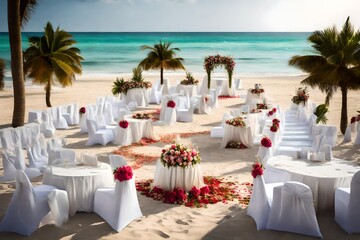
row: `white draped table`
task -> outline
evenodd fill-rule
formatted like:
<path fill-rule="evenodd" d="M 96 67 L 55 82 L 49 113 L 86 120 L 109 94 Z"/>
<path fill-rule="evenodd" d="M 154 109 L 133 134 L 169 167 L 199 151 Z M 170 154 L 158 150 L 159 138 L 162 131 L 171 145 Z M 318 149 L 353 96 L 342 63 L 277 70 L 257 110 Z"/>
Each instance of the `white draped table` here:
<path fill-rule="evenodd" d="M 219 95 L 232 96 L 234 95 L 234 83 L 233 83 L 231 88 L 229 88 L 229 84 L 228 77 L 222 76 L 212 76 L 211 79 L 210 84 L 210 88 L 212 88 L 216 89 L 216 87 L 219 87 L 221 90 Z M 201 89 L 201 94 L 207 94 L 208 92 L 208 86 L 207 77 L 205 77 L 202 84 Z"/>
<path fill-rule="evenodd" d="M 132 101 L 136 102 L 138 108 L 139 107 L 144 107 L 148 106 L 150 96 L 151 88 L 146 89 L 144 88 L 132 88 L 134 89 L 129 89 L 126 95 L 123 95 L 124 101 L 127 104 Z"/>
<path fill-rule="evenodd" d="M 236 127 L 225 123 L 224 126 L 224 136 L 222 140 L 221 147 L 221 148 L 225 148 L 228 142 L 233 141 L 239 141 L 247 147 L 249 148 L 253 146 L 253 139 L 252 132 L 250 126 L 242 127 Z"/>
<path fill-rule="evenodd" d="M 276 174 L 280 171 L 283 171 L 289 174 L 291 181 L 296 181 L 301 182 L 309 186 L 312 190 L 314 201 L 317 205 L 317 210 L 326 210 L 334 207 L 334 195 L 336 187 L 350 187 L 350 183 L 353 176 L 356 172 L 360 170 L 360 166 L 349 161 L 338 159 L 332 159 L 332 161 L 323 163 L 317 162 L 313 162 L 309 160 L 297 159 L 287 156 L 276 156 L 268 159 L 265 174 L 267 175 Z"/>
<path fill-rule="evenodd" d="M 183 168 L 178 166 L 171 167 L 167 167 L 162 164 L 160 159 L 158 161 L 156 167 L 153 186 L 159 187 L 167 191 L 171 191 L 175 188 L 182 188 L 186 191 L 190 191 L 194 186 L 200 188 L 204 186 L 203 177 L 200 166 L 200 164 L 191 165 Z"/>
<path fill-rule="evenodd" d="M 51 185 L 66 191 L 68 193 L 69 203 L 69 213 L 72 217 L 77 211 L 92 212 L 93 210 L 93 202 L 95 191 L 99 188 L 115 185 L 111 168 L 109 164 L 100 163 L 98 167 L 90 166 L 59 166 L 52 166 L 51 168 L 47 168 L 44 173 L 43 184 Z"/>
<path fill-rule="evenodd" d="M 180 84 L 179 87 L 179 93 L 184 92 L 184 95 L 189 95 L 189 97 L 193 97 L 197 96 L 197 85 L 184 85 Z"/>
<path fill-rule="evenodd" d="M 131 115 L 127 115 L 123 117 L 125 118 L 124 119 L 128 121 L 130 125 L 129 127 L 131 128 L 132 138 L 133 142 L 139 142 L 142 138 L 157 139 L 156 134 L 155 134 L 151 119 L 134 119 Z"/>
<path fill-rule="evenodd" d="M 245 103 L 246 105 L 250 105 L 250 109 L 254 104 L 259 103 L 263 103 L 263 102 L 266 97 L 265 92 L 259 94 L 255 94 L 251 93 L 251 89 L 248 89 L 246 98 Z"/>

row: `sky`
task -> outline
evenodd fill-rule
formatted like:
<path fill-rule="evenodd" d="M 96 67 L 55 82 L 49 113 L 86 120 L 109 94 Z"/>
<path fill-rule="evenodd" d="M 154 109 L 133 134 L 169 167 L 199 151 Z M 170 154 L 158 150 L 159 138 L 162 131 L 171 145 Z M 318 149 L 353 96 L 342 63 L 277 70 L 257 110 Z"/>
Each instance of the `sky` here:
<path fill-rule="evenodd" d="M 38 0 L 39 4 L 32 15 L 30 20 L 22 30 L 27 31 L 42 31 L 48 20 L 55 26 L 59 26 L 67 31 L 74 32 L 197 32 L 294 32 L 310 32 L 335 25 L 341 27 L 348 16 L 355 27 L 360 29 L 360 0 Z M 0 0 L 0 32 L 7 32 L 7 0 Z"/>

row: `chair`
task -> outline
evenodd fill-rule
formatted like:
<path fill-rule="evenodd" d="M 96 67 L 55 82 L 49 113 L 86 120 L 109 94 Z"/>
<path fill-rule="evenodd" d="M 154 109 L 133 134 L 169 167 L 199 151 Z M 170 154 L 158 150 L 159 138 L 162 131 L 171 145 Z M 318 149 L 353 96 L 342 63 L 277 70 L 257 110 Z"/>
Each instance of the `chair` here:
<path fill-rule="evenodd" d="M 163 121 L 165 125 L 172 125 L 177 122 L 176 108 L 166 107 L 165 111 L 164 120 L 165 121 Z"/>
<path fill-rule="evenodd" d="M 232 118 L 232 116 L 228 113 L 224 113 L 223 115 L 223 119 L 220 126 L 213 127 L 211 130 L 211 137 L 215 137 L 222 138 L 224 135 L 224 125 L 226 121 L 227 120 Z"/>
<path fill-rule="evenodd" d="M 69 125 L 74 125 L 79 124 L 79 111 L 78 104 L 76 103 L 75 103 L 68 105 L 66 110 L 66 114 L 63 114 L 63 116 Z"/>
<path fill-rule="evenodd" d="M 218 100 L 218 91 L 215 89 L 209 89 L 209 94 L 211 97 L 211 103 L 210 107 L 213 108 L 217 108 L 219 107 Z"/>
<path fill-rule="evenodd" d="M 111 154 L 110 156 L 109 154 L 109 159 L 110 165 L 112 169 L 117 169 L 115 168 L 123 166 L 127 165 L 127 163 L 125 157 L 121 156 L 122 155 L 117 155 Z"/>
<path fill-rule="evenodd" d="M 259 175 L 253 179 L 253 187 L 247 214 L 253 218 L 257 226 L 257 230 L 261 230 L 266 229 L 266 225 L 267 223 L 270 210 L 273 200 L 273 191 L 274 187 L 281 186 L 285 183 L 282 182 L 265 184 L 263 176 Z"/>
<path fill-rule="evenodd" d="M 2 158 L 3 172 L 3 176 L 0 177 L 0 182 L 14 181 L 16 177 L 16 168 L 15 168 L 13 163 L 10 159 L 8 155 L 13 153 L 7 151 L 2 151 Z M 16 156 L 14 155 L 13 155 L 14 157 Z"/>
<path fill-rule="evenodd" d="M 257 155 L 259 159 L 264 166 L 268 165 L 267 164 L 268 159 L 273 156 L 273 152 L 271 147 L 269 148 L 261 146 L 260 145 Z"/>
<path fill-rule="evenodd" d="M 149 103 L 153 103 L 160 104 L 161 100 L 162 92 L 163 85 L 160 85 L 160 79 L 158 79 L 152 87 L 151 89 Z"/>
<path fill-rule="evenodd" d="M 41 133 L 43 133 L 46 138 L 50 138 L 53 137 L 56 130 L 52 121 L 48 113 L 46 112 L 42 112 L 42 122 L 40 124 L 40 129 Z"/>
<path fill-rule="evenodd" d="M 6 150 L 13 149 L 15 144 L 12 136 L 11 129 L 9 128 L 7 128 L 0 131 L 0 135 L 1 145 L 3 149 L 8 149 Z"/>
<path fill-rule="evenodd" d="M 337 188 L 335 191 L 335 221 L 348 233 L 360 233 L 360 210 L 359 206 L 360 202 L 360 170 L 352 177 L 350 188 Z"/>
<path fill-rule="evenodd" d="M 89 137 L 87 142 L 86 145 L 87 146 L 91 146 L 97 144 L 105 145 L 108 143 L 113 141 L 113 131 L 109 129 L 96 129 L 95 124 L 96 126 L 96 122 L 88 119 L 87 121 L 87 125 Z"/>
<path fill-rule="evenodd" d="M 172 97 L 169 95 L 164 95 L 162 96 L 161 105 L 159 120 L 162 121 L 164 121 L 165 115 L 165 113 L 167 106 L 168 101 L 172 100 Z"/>
<path fill-rule="evenodd" d="M 357 135 L 355 141 L 354 140 L 354 145 L 360 145 L 360 128 L 358 128 Z M 358 123 L 358 126 L 360 126 L 360 123 Z"/>
<path fill-rule="evenodd" d="M 66 120 L 62 115 L 61 111 L 61 107 L 55 107 L 55 109 L 52 109 L 53 115 L 53 123 L 55 128 L 58 129 L 68 129 L 69 127 Z"/>
<path fill-rule="evenodd" d="M 6 231 L 13 232 L 23 235 L 29 236 L 37 229 L 44 217 L 48 214 L 50 210 L 48 202 L 48 195 L 57 188 L 49 185 L 41 185 L 33 187 L 24 171 L 18 170 L 16 173 L 16 189 L 10 201 L 9 206 L 0 224 L 0 231 L 2 232 Z M 67 194 L 63 190 L 62 195 L 66 194 L 66 198 L 57 198 L 54 195 L 53 202 L 58 201 L 58 211 L 65 215 L 68 211 L 66 213 L 66 209 L 62 209 L 60 206 L 66 206 L 66 202 L 68 201 Z M 58 219 L 61 219 L 56 212 L 52 212 L 53 216 Z M 42 222 L 44 224 L 49 222 Z"/>
<path fill-rule="evenodd" d="M 266 227 L 268 229 L 291 232 L 296 233 L 318 237 L 322 237 L 318 224 L 315 212 L 313 201 L 312 193 L 309 187 L 303 183 L 295 182 L 287 182 L 282 186 L 274 187 L 273 198 L 273 202 L 270 211 Z"/>
<path fill-rule="evenodd" d="M 37 168 L 38 169 L 42 172 L 45 170 L 48 164 L 48 159 L 43 159 L 35 160 L 34 156 L 31 149 L 27 149 L 27 155 L 29 163 L 29 167 L 33 168 Z"/>
<path fill-rule="evenodd" d="M 143 216 L 139 206 L 139 204 L 136 191 L 134 178 L 121 182 L 116 180 L 115 188 L 103 188 L 99 189 L 95 192 L 94 201 L 94 212 L 100 216 L 115 230 L 119 232 L 131 222 L 134 220 Z M 117 164 L 118 168 L 127 164 L 123 162 L 122 163 L 118 162 Z"/>
<path fill-rule="evenodd" d="M 177 121 L 180 122 L 192 122 L 193 120 L 194 105 L 192 103 L 191 106 L 187 109 L 177 109 L 176 111 Z"/>
<path fill-rule="evenodd" d="M 82 161 L 84 164 L 85 165 L 89 166 L 93 166 L 97 167 L 98 165 L 98 157 L 95 155 L 86 154 L 82 154 Z"/>

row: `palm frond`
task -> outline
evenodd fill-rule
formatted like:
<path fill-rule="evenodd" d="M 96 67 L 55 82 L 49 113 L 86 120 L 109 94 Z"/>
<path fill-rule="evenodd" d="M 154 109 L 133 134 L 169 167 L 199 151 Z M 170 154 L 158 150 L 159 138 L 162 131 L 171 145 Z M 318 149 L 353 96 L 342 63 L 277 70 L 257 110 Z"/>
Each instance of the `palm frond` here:
<path fill-rule="evenodd" d="M 37 4 L 37 0 L 20 0 L 20 20 L 21 26 L 22 26 L 29 21 L 31 15 L 34 11 L 35 8 Z"/>

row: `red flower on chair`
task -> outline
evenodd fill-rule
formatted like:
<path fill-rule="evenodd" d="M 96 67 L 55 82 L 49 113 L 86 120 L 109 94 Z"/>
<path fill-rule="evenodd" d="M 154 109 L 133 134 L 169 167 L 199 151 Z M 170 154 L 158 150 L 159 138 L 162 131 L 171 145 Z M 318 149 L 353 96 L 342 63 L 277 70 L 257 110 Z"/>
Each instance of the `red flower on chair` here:
<path fill-rule="evenodd" d="M 127 128 L 129 124 L 127 120 L 123 120 L 119 122 L 119 126 L 122 128 L 126 129 Z"/>
<path fill-rule="evenodd" d="M 86 112 L 86 108 L 85 107 L 81 107 L 79 110 L 80 115 L 81 114 L 84 114 Z"/>
<path fill-rule="evenodd" d="M 124 181 L 132 179 L 133 175 L 132 168 L 129 166 L 123 166 L 115 169 L 113 173 L 114 175 L 115 180 L 117 180 L 121 182 Z"/>
<path fill-rule="evenodd" d="M 260 163 L 257 162 L 253 164 L 252 175 L 255 178 L 260 175 L 260 176 L 263 175 L 263 165 Z"/>
<path fill-rule="evenodd" d="M 167 107 L 174 108 L 175 108 L 176 104 L 173 100 L 170 100 L 169 102 L 168 100 Z"/>
<path fill-rule="evenodd" d="M 262 146 L 268 148 L 272 147 L 272 143 L 270 139 L 268 137 L 264 137 L 263 139 L 262 137 L 261 144 Z"/>

